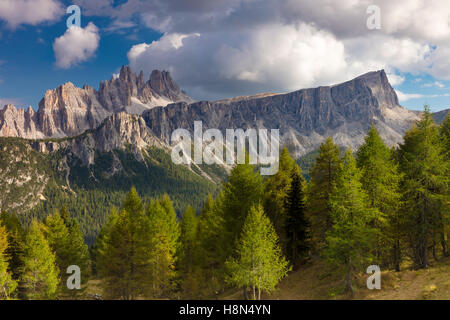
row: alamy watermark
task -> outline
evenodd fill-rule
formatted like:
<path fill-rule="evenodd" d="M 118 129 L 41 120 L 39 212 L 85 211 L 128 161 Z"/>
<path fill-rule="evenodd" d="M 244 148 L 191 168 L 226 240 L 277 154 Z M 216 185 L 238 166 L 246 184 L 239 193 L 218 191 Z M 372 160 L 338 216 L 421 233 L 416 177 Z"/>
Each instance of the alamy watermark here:
<path fill-rule="evenodd" d="M 274 175 L 278 172 L 279 166 L 279 129 L 270 129 L 270 143 L 267 129 L 248 129 L 245 131 L 242 129 L 226 129 L 226 133 L 225 144 L 222 132 L 218 129 L 209 129 L 203 132 L 203 126 L 201 121 L 194 121 L 194 141 L 192 141 L 191 133 L 185 129 L 176 129 L 171 136 L 171 142 L 177 144 L 173 147 L 171 156 L 172 160 L 175 164 L 191 164 L 192 162 L 196 164 L 226 164 L 230 165 L 246 163 L 246 159 L 248 155 L 248 163 L 255 165 L 261 165 L 260 171 L 261 175 Z M 245 150 L 248 142 L 248 154 Z M 194 156 L 192 159 L 192 150 L 193 149 Z M 225 160 L 224 157 L 224 149 L 225 151 Z"/>
<path fill-rule="evenodd" d="M 70 275 L 66 281 L 66 285 L 69 290 L 75 290 L 73 289 L 80 290 L 81 288 L 81 271 L 79 266 L 75 265 L 70 265 L 67 269 L 66 273 Z"/>
<path fill-rule="evenodd" d="M 372 265 L 367 268 L 366 273 L 372 275 L 368 277 L 366 284 L 368 289 L 371 290 L 378 289 L 376 290 L 381 290 L 381 270 L 379 266 L 377 265 Z"/>

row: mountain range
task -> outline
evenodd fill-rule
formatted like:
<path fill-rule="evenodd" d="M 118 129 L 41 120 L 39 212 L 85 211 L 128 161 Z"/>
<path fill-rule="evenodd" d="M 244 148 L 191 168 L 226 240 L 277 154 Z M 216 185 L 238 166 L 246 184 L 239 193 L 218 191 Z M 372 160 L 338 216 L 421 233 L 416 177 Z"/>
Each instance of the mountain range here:
<path fill-rule="evenodd" d="M 21 213 L 25 219 L 46 214 L 64 203 L 77 216 L 87 237 L 93 239 L 104 221 L 111 206 L 120 204 L 130 187 L 136 186 L 138 191 L 150 197 L 168 193 L 174 201 L 178 213 L 182 212 L 188 204 L 199 207 L 208 194 L 216 192 L 220 183 L 226 176 L 228 167 L 217 165 L 174 165 L 170 160 L 171 135 L 174 129 L 184 128 L 192 132 L 196 121 L 202 121 L 203 129 L 216 128 L 220 130 L 258 128 L 279 129 L 281 142 L 297 158 L 313 153 L 329 135 L 341 146 L 355 149 L 361 144 L 368 129 L 373 123 L 387 144 L 394 145 L 402 142 L 402 136 L 420 116 L 420 112 L 411 111 L 401 106 L 384 70 L 371 72 L 341 84 L 300 90 L 283 94 L 268 93 L 215 101 L 195 101 L 179 88 L 168 72 L 155 70 L 146 82 L 143 72 L 136 76 L 129 67 L 123 66 L 118 75 L 100 84 L 98 90 L 88 86 L 77 88 L 71 83 L 67 83 L 45 93 L 37 111 L 6 105 L 0 112 L 0 209 Z M 441 121 L 449 110 L 434 114 L 436 121 Z"/>

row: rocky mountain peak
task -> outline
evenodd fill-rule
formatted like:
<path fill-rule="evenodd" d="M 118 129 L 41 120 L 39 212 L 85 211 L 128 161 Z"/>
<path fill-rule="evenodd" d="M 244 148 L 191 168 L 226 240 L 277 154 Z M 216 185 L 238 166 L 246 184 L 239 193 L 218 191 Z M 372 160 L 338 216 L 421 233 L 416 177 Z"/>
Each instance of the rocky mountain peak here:
<path fill-rule="evenodd" d="M 156 106 L 165 106 L 170 103 L 182 101 L 193 102 L 192 98 L 183 93 L 172 79 L 168 73 L 156 71 L 151 74 L 155 75 L 146 82 L 144 72 L 140 72 L 138 77 L 129 66 L 122 66 L 118 77 L 114 77 L 110 80 L 100 82 L 99 91 L 90 86 L 85 85 L 81 88 L 76 87 L 73 83 L 68 82 L 54 89 L 46 91 L 44 96 L 39 103 L 39 107 L 36 116 L 29 112 L 17 111 L 15 107 L 11 105 L 0 114 L 0 135 L 16 136 L 25 138 L 48 137 L 64 137 L 78 135 L 86 130 L 98 127 L 104 119 L 113 114 L 124 111 L 133 114 L 139 114 Z M 29 129 L 22 126 L 30 120 Z"/>

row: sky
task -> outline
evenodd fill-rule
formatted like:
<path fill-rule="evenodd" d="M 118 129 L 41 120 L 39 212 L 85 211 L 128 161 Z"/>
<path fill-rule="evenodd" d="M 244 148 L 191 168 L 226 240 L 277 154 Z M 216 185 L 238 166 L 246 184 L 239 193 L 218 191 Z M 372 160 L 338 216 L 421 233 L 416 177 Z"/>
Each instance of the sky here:
<path fill-rule="evenodd" d="M 426 103 L 435 111 L 450 108 L 450 1 L 428 0 L 204 0 L 0 0 L 0 106 L 10 102 L 22 108 L 30 105 L 36 109 L 45 91 L 69 81 L 80 87 L 87 84 L 97 88 L 100 81 L 109 79 L 124 65 L 130 65 L 134 72 L 144 71 L 147 78 L 153 69 L 168 70 L 180 87 L 197 100 L 212 100 L 266 92 L 280 93 L 343 82 L 370 71 L 385 69 L 402 105 L 420 111 Z M 70 5 L 78 5 L 81 10 L 81 26 L 68 28 L 67 21 L 73 14 L 65 12 Z"/>

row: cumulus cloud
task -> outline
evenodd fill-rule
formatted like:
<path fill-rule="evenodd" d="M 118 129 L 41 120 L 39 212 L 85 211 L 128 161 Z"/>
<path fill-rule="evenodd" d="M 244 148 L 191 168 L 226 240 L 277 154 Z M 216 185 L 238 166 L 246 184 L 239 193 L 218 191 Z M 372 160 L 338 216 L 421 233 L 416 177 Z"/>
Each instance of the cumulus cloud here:
<path fill-rule="evenodd" d="M 14 29 L 21 25 L 37 25 L 46 22 L 53 22 L 59 20 L 65 13 L 61 3 L 57 0 L 0 0 L 0 20 L 4 20 L 9 28 Z"/>
<path fill-rule="evenodd" d="M 217 98 L 266 91 L 285 91 L 340 82 L 369 71 L 385 69 L 392 84 L 399 86 L 405 81 L 405 72 L 416 75 L 428 74 L 439 80 L 450 80 L 450 36 L 450 2 L 438 0 L 340 0 L 337 4 L 336 0 L 214 0 L 128 0 L 117 5 L 111 0 L 75 0 L 84 5 L 83 10 L 88 14 L 107 15 L 114 21 L 134 21 L 165 34 L 160 40 L 136 45 L 128 52 L 130 64 L 136 71 L 144 70 L 150 72 L 153 68 L 170 70 L 175 80 L 197 98 Z M 371 30 L 367 29 L 367 9 L 372 4 L 381 8 L 381 30 Z"/>
<path fill-rule="evenodd" d="M 84 28 L 82 28 L 75 26 L 73 26 L 66 30 L 65 34 L 60 37 L 55 39 L 53 46 L 56 60 L 56 65 L 60 68 L 67 69 L 91 58 L 95 53 L 99 45 L 100 37 L 97 27 L 91 22 Z"/>

